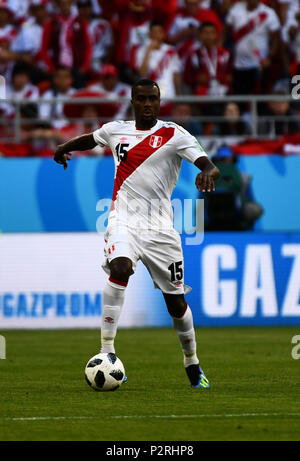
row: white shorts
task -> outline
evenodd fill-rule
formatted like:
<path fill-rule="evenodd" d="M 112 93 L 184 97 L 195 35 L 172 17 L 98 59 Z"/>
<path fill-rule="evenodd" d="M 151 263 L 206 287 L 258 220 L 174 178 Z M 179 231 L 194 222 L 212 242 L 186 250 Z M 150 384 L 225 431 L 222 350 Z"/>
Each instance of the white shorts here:
<path fill-rule="evenodd" d="M 105 242 L 104 252 L 105 258 L 102 266 L 106 273 L 110 274 L 109 263 L 114 259 L 118 257 L 128 257 L 132 262 L 132 268 L 135 273 L 137 261 L 141 260 L 149 272 L 154 284 L 154 287 L 160 289 L 163 293 L 174 294 L 179 294 L 188 293 L 192 289 L 188 286 L 184 285 L 184 263 L 180 236 L 175 229 L 150 233 L 149 231 L 142 233 L 141 231 L 137 232 L 133 229 L 126 227 L 117 227 L 113 224 L 108 226 L 104 236 Z"/>

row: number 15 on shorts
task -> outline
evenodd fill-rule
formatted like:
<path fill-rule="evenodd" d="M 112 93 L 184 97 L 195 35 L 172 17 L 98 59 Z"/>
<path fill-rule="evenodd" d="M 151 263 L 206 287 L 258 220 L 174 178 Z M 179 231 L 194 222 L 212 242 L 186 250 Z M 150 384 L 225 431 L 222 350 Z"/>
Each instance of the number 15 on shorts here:
<path fill-rule="evenodd" d="M 168 270 L 170 271 L 171 275 L 171 282 L 178 281 L 182 280 L 183 276 L 183 272 L 182 265 L 183 261 L 177 261 L 179 262 L 174 262 L 169 265 Z"/>

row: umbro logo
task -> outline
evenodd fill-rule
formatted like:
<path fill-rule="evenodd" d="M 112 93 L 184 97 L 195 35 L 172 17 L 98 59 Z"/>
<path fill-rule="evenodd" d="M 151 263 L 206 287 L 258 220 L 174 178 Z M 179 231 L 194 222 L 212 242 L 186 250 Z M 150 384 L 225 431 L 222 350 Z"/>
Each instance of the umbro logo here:
<path fill-rule="evenodd" d="M 114 319 L 110 317 L 105 317 L 105 323 L 110 323 L 110 324 L 114 323 Z"/>
<path fill-rule="evenodd" d="M 194 340 L 190 339 L 188 339 L 184 341 L 184 344 L 188 344 L 192 342 Z"/>
<path fill-rule="evenodd" d="M 176 281 L 175 283 L 174 281 L 174 286 L 177 287 L 179 287 L 183 285 L 183 282 L 181 281 Z"/>

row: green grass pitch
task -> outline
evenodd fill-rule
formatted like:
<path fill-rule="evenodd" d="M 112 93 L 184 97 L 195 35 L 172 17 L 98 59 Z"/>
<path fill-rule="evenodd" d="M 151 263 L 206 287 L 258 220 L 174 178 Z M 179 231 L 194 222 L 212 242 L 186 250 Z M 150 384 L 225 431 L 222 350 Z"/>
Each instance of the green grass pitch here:
<path fill-rule="evenodd" d="M 0 440 L 74 440 L 135 441 L 300 440 L 300 360 L 293 360 L 291 338 L 300 333 L 297 327 L 255 328 L 205 328 L 196 330 L 200 362 L 211 383 L 211 389 L 190 389 L 182 363 L 182 357 L 176 333 L 171 329 L 153 329 L 119 330 L 116 341 L 117 353 L 125 365 L 128 382 L 115 392 L 95 392 L 86 383 L 84 377 L 84 366 L 89 358 L 98 352 L 100 334 L 98 330 L 30 331 L 2 331 L 6 339 L 6 360 L 0 360 Z"/>

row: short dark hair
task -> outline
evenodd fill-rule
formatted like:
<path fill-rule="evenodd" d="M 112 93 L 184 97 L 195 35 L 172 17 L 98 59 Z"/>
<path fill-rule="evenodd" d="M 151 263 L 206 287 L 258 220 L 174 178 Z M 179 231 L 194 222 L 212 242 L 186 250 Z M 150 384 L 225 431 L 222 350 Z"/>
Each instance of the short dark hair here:
<path fill-rule="evenodd" d="M 31 74 L 31 68 L 27 63 L 18 61 L 19 62 L 16 62 L 12 70 L 12 78 L 13 78 L 17 75 L 22 74 L 26 74 L 30 80 Z"/>
<path fill-rule="evenodd" d="M 199 26 L 198 30 L 201 31 L 206 27 L 212 27 L 216 29 L 217 29 L 216 24 L 212 22 L 208 21 L 204 21 L 206 22 L 201 23 Z"/>
<path fill-rule="evenodd" d="M 154 81 L 150 79 L 144 78 L 138 80 L 133 84 L 131 93 L 131 97 L 134 98 L 136 88 L 139 86 L 153 86 L 157 87 L 159 94 L 160 97 L 160 89 L 157 83 Z"/>
<path fill-rule="evenodd" d="M 156 19 L 155 18 L 152 22 L 151 20 L 150 26 L 150 30 L 152 27 L 159 26 L 163 28 L 164 28 L 164 24 L 160 21 Z"/>
<path fill-rule="evenodd" d="M 72 77 L 72 71 L 68 66 L 62 65 L 60 65 L 56 67 L 54 71 L 54 75 L 55 74 L 59 71 L 64 71 L 68 72 Z"/>

